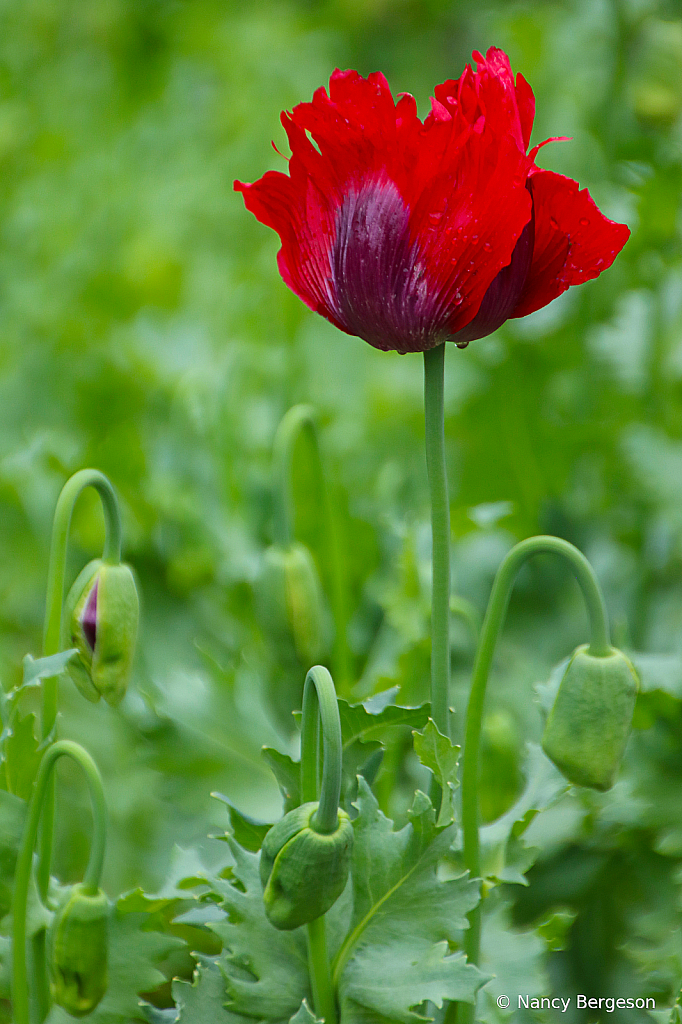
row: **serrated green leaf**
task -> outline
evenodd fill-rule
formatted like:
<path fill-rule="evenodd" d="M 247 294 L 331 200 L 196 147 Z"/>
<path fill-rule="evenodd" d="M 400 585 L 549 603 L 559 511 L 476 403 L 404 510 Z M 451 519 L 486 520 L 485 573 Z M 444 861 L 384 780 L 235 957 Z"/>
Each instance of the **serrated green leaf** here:
<path fill-rule="evenodd" d="M 232 876 L 240 888 L 227 879 L 213 878 L 210 883 L 212 888 L 221 898 L 221 907 L 230 914 L 226 920 L 209 925 L 223 941 L 225 951 L 220 959 L 220 965 L 226 979 L 230 1011 L 266 1021 L 289 1020 L 299 1009 L 304 998 L 310 999 L 305 929 L 301 928 L 291 931 L 279 931 L 272 926 L 265 915 L 258 865 L 260 856 L 243 849 L 231 836 L 227 838 L 235 861 Z"/>
<path fill-rule="evenodd" d="M 284 813 L 300 805 L 300 764 L 287 755 L 267 746 L 262 748 L 262 754 L 273 772 L 276 778 L 284 799 Z"/>
<path fill-rule="evenodd" d="M 477 989 L 486 979 L 472 965 L 468 964 L 463 953 L 448 955 L 448 943 L 444 941 L 434 944 L 426 940 L 415 939 L 406 935 L 403 939 L 395 939 L 386 946 L 371 944 L 364 949 L 361 956 L 351 959 L 344 973 L 343 997 L 341 1003 L 343 1023 L 356 1021 L 357 1006 L 366 1007 L 391 1020 L 409 1022 L 431 1020 L 422 1012 L 410 1012 L 409 1007 L 418 1007 L 426 998 L 440 1008 L 445 1000 L 471 1002 Z"/>
<path fill-rule="evenodd" d="M 237 841 L 244 849 L 254 853 L 260 850 L 264 837 L 272 826 L 273 822 L 262 822 L 247 815 L 237 809 L 229 798 L 218 792 L 214 792 L 210 795 L 224 804 L 227 808 L 232 833 Z"/>
<path fill-rule="evenodd" d="M 442 796 L 437 823 L 438 827 L 443 827 L 454 821 L 454 794 L 458 784 L 457 775 L 460 747 L 452 744 L 449 738 L 441 733 L 430 718 L 422 732 L 413 732 L 415 751 L 420 760 L 434 775 L 442 791 Z"/>
<path fill-rule="evenodd" d="M 139 901 L 139 909 L 151 913 L 162 906 L 178 900 L 189 900 L 197 897 L 190 891 L 198 885 L 206 884 L 207 871 L 199 851 L 195 847 L 184 848 L 174 843 L 171 853 L 170 861 L 163 886 L 157 894 L 149 895 L 137 890 L 135 894 Z"/>
<path fill-rule="evenodd" d="M 197 962 L 192 983 L 174 979 L 172 986 L 172 994 L 178 1008 L 177 1024 L 243 1024 L 247 1020 L 243 1016 L 234 1014 L 226 1008 L 227 996 L 224 977 L 217 959 L 194 954 Z"/>
<path fill-rule="evenodd" d="M 311 1010 L 306 1000 L 303 1000 L 300 1008 L 295 1015 L 290 1018 L 289 1024 L 323 1024 L 323 1019 L 317 1017 Z"/>
<path fill-rule="evenodd" d="M 36 715 L 31 713 L 25 716 L 18 714 L 13 716 L 12 724 L 5 737 L 3 751 L 8 791 L 24 800 L 29 799 L 42 757 L 41 744 L 35 734 Z"/>
<path fill-rule="evenodd" d="M 149 922 L 148 915 L 130 909 L 139 906 L 139 893 L 121 896 L 114 906 L 110 921 L 109 939 L 108 990 L 99 1005 L 88 1018 L 89 1024 L 128 1024 L 146 1019 L 138 994 L 153 992 L 167 979 L 158 966 L 170 953 L 184 945 L 181 939 L 151 930 L 143 930 Z M 56 1005 L 47 1017 L 47 1024 L 71 1024 L 73 1017 Z"/>
<path fill-rule="evenodd" d="M 441 882 L 437 874 L 438 863 L 446 854 L 454 838 L 454 825 L 440 830 L 435 823 L 435 813 L 427 796 L 417 793 L 408 825 L 396 833 L 390 820 L 383 815 L 367 784 L 360 778 L 352 869 L 353 909 L 350 931 L 335 960 L 334 975 L 345 1020 L 366 1020 L 365 1011 L 408 1023 L 419 1018 L 411 1009 L 425 999 L 439 1000 L 453 998 L 469 1001 L 486 978 L 461 956 L 446 956 L 448 943 L 456 943 L 461 929 L 467 927 L 466 914 L 478 903 L 478 883 L 464 875 Z"/>
<path fill-rule="evenodd" d="M 78 652 L 75 647 L 46 657 L 34 659 L 29 653 L 23 658 L 23 687 L 34 685 L 41 679 L 56 677 L 62 673 L 72 659 Z"/>
<path fill-rule="evenodd" d="M 345 749 L 357 741 L 366 742 L 377 738 L 386 728 L 398 726 L 408 726 L 415 729 L 422 729 L 429 719 L 430 705 L 425 703 L 417 707 L 402 707 L 388 702 L 398 692 L 396 687 L 376 695 L 361 703 L 352 705 L 340 697 L 338 703 L 342 732 L 342 741 Z"/>

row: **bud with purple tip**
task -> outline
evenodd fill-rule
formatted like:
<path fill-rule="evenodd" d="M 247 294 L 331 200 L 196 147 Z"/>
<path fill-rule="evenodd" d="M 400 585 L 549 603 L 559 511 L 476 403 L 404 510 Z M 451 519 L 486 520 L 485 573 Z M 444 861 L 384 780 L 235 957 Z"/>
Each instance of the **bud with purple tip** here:
<path fill-rule="evenodd" d="M 112 706 L 118 704 L 125 694 L 130 676 L 137 634 L 139 615 L 139 601 L 133 576 L 129 566 L 95 560 L 86 566 L 75 581 L 67 598 L 64 617 L 65 645 L 77 648 L 79 653 L 69 665 L 69 672 L 81 693 L 90 701 L 95 702 L 102 696 Z"/>

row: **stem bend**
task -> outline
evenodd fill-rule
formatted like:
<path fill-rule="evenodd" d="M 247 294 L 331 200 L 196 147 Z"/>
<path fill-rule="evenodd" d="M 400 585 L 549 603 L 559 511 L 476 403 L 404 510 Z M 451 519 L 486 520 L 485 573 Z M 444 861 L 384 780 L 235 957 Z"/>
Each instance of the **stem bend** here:
<path fill-rule="evenodd" d="M 338 828 L 338 813 L 342 774 L 342 734 L 335 688 L 330 674 L 325 667 L 317 665 L 307 673 L 304 687 L 301 744 L 301 790 L 302 802 L 312 802 L 318 800 L 319 728 L 320 722 L 323 745 L 323 767 L 318 810 L 314 822 L 316 830 L 323 833 L 332 833 Z"/>
<path fill-rule="evenodd" d="M 335 688 L 331 675 L 325 667 L 317 665 L 309 670 L 304 685 L 301 745 L 301 798 L 303 803 L 317 801 L 318 787 L 319 745 L 320 722 L 322 727 L 323 763 L 319 806 L 311 825 L 321 833 L 333 833 L 339 825 L 338 813 L 342 773 L 342 734 Z M 338 1018 L 329 958 L 327 950 L 325 916 L 307 923 L 308 960 L 315 1012 L 329 1024 L 337 1024 Z"/>
<path fill-rule="evenodd" d="M 63 740 L 55 743 L 46 751 L 41 762 L 31 799 L 17 860 L 12 907 L 13 923 L 13 963 L 12 1004 L 15 1024 L 29 1024 L 29 1006 L 27 980 L 26 935 L 27 904 L 33 856 L 42 810 L 52 791 L 50 785 L 53 769 L 58 759 L 63 756 L 70 756 L 83 770 L 89 789 L 93 813 L 93 836 L 88 863 L 84 877 L 84 884 L 94 895 L 98 890 L 102 872 L 106 841 L 106 809 L 101 777 L 94 761 L 85 749 L 72 741 Z"/>
<path fill-rule="evenodd" d="M 118 500 L 112 484 L 104 474 L 94 469 L 83 469 L 71 476 L 62 489 L 55 509 L 48 572 L 43 649 L 44 656 L 55 654 L 60 650 L 61 621 L 63 612 L 64 582 L 70 526 L 75 503 L 84 489 L 89 486 L 95 487 L 101 499 L 105 521 L 105 540 L 102 559 L 112 564 L 118 564 L 121 558 L 122 528 Z M 41 834 L 37 879 L 41 899 L 46 899 L 50 870 L 54 812 L 54 795 L 47 796 Z M 58 705 L 58 676 L 43 679 L 41 690 L 42 696 L 41 730 L 43 741 L 50 737 L 56 724 Z"/>
<path fill-rule="evenodd" d="M 462 816 L 465 863 L 472 877 L 480 877 L 478 776 L 481 723 L 488 678 L 497 640 L 504 620 L 514 582 L 521 567 L 532 556 L 541 553 L 552 553 L 563 557 L 569 564 L 577 579 L 588 611 L 591 635 L 589 653 L 596 657 L 606 656 L 611 650 L 607 615 L 600 587 L 590 563 L 578 549 L 563 539 L 551 536 L 537 536 L 522 541 L 512 548 L 501 563 L 495 578 L 483 625 L 474 666 L 469 702 L 467 707 L 462 779 Z M 466 950 L 471 962 L 478 963 L 480 940 L 480 905 L 469 915 L 470 927 L 466 935 Z"/>

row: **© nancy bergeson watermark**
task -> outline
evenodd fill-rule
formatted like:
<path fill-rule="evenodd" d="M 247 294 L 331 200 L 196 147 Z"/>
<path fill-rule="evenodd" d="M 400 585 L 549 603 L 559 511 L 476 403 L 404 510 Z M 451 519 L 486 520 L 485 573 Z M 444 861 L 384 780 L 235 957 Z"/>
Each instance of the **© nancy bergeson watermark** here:
<path fill-rule="evenodd" d="M 517 1008 L 534 1009 L 558 1009 L 565 1013 L 571 1006 L 575 998 L 575 1009 L 597 1009 L 612 1013 L 617 1009 L 656 1009 L 655 999 L 651 997 L 590 997 L 583 994 L 578 994 L 574 997 L 542 997 L 523 995 L 519 994 L 517 998 Z M 497 1005 L 504 1010 L 509 1007 L 511 1002 L 510 997 L 506 995 L 500 995 L 497 999 Z"/>

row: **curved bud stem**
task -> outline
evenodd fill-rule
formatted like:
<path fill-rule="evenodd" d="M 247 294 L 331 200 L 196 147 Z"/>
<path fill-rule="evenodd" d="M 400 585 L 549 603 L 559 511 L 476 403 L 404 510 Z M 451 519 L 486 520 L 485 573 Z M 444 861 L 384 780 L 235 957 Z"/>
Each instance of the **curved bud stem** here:
<path fill-rule="evenodd" d="M 313 823 L 316 831 L 329 834 L 337 829 L 342 773 L 342 735 L 335 688 L 330 673 L 323 666 L 315 666 L 307 674 L 304 687 L 301 746 L 301 794 L 303 802 L 318 801 L 319 725 L 321 721 L 323 746 L 323 768 L 318 810 Z"/>
<path fill-rule="evenodd" d="M 334 668 L 337 679 L 344 683 L 349 680 L 349 656 L 347 640 L 347 612 L 345 566 L 341 555 L 338 524 L 330 496 L 320 449 L 319 438 L 313 407 L 306 405 L 295 405 L 285 414 L 276 431 L 273 448 L 273 458 L 276 489 L 276 504 L 274 530 L 276 542 L 285 548 L 294 541 L 295 504 L 292 483 L 292 467 L 296 443 L 302 434 L 307 434 L 313 450 L 315 470 L 325 526 L 324 533 L 327 550 L 326 555 L 330 575 L 332 606 L 335 630 L 334 645 Z"/>
<path fill-rule="evenodd" d="M 596 658 L 606 656 L 611 652 L 608 621 L 601 590 L 591 565 L 580 551 L 567 541 L 551 536 L 536 536 L 520 542 L 506 555 L 497 572 L 485 616 L 475 661 L 470 695 L 466 714 L 465 737 L 462 778 L 462 818 L 465 864 L 472 877 L 480 877 L 478 777 L 480 739 L 483 709 L 488 678 L 498 637 L 504 620 L 514 582 L 521 567 L 531 556 L 542 553 L 554 553 L 567 560 L 579 583 L 589 616 L 591 634 L 589 653 Z M 478 964 L 480 948 L 481 910 L 480 903 L 469 915 L 470 926 L 465 937 L 465 946 L 469 961 Z M 474 1008 L 467 1004 L 460 1004 L 458 1024 L 474 1020 Z M 446 1021 L 454 1020 L 454 1003 L 446 1016 Z"/>
<path fill-rule="evenodd" d="M 450 673 L 449 618 L 450 612 L 450 516 L 445 456 L 444 423 L 444 365 L 445 343 L 424 352 L 424 381 L 426 458 L 431 500 L 432 552 L 431 661 L 431 699 L 432 717 L 440 732 L 449 737 L 448 704 Z"/>
<path fill-rule="evenodd" d="M 52 792 L 50 785 L 55 762 L 62 756 L 70 756 L 84 771 L 90 794 L 93 814 L 93 836 L 88 863 L 83 882 L 93 895 L 98 891 L 102 872 L 106 841 L 106 811 L 102 782 L 97 766 L 86 750 L 76 743 L 64 740 L 54 743 L 43 756 L 30 802 L 16 866 L 12 908 L 13 922 L 13 968 L 12 995 L 13 1017 L 15 1024 L 29 1024 L 29 994 L 27 986 L 26 930 L 27 904 L 33 855 L 42 811 Z M 37 977 L 33 989 L 40 998 L 40 990 L 46 990 L 45 967 L 44 962 L 40 965 L 34 964 L 34 970 L 43 972 L 42 978 Z"/>
<path fill-rule="evenodd" d="M 323 745 L 323 768 L 318 812 L 311 823 L 318 832 L 334 832 L 338 826 L 338 813 L 342 773 L 342 735 L 335 688 L 332 678 L 327 669 L 316 665 L 307 674 L 304 687 L 301 745 L 301 798 L 303 803 L 316 801 L 318 797 L 318 779 L 320 722 Z M 323 916 L 307 924 L 309 970 L 313 994 L 314 1010 L 329 1024 L 337 1024 L 337 1012 L 326 940 L 325 918 Z"/>
<path fill-rule="evenodd" d="M 74 506 L 82 491 L 89 486 L 95 487 L 101 499 L 105 521 L 105 539 L 102 560 L 117 565 L 121 557 L 122 530 L 120 513 L 116 494 L 108 478 L 95 469 L 84 469 L 71 476 L 62 489 L 55 509 L 48 572 L 43 647 L 44 657 L 60 651 L 60 638 L 64 596 L 64 582 L 70 527 Z M 49 881 L 54 823 L 54 784 L 48 792 L 42 817 L 39 858 L 36 874 L 39 894 L 42 900 L 46 900 Z M 41 688 L 42 702 L 41 729 L 43 741 L 52 735 L 56 722 L 58 706 L 58 676 L 43 679 Z M 45 949 L 45 932 L 41 930 L 33 939 L 33 951 L 39 978 L 44 977 Z M 47 999 L 45 993 L 39 993 L 39 1001 L 43 1010 Z"/>

